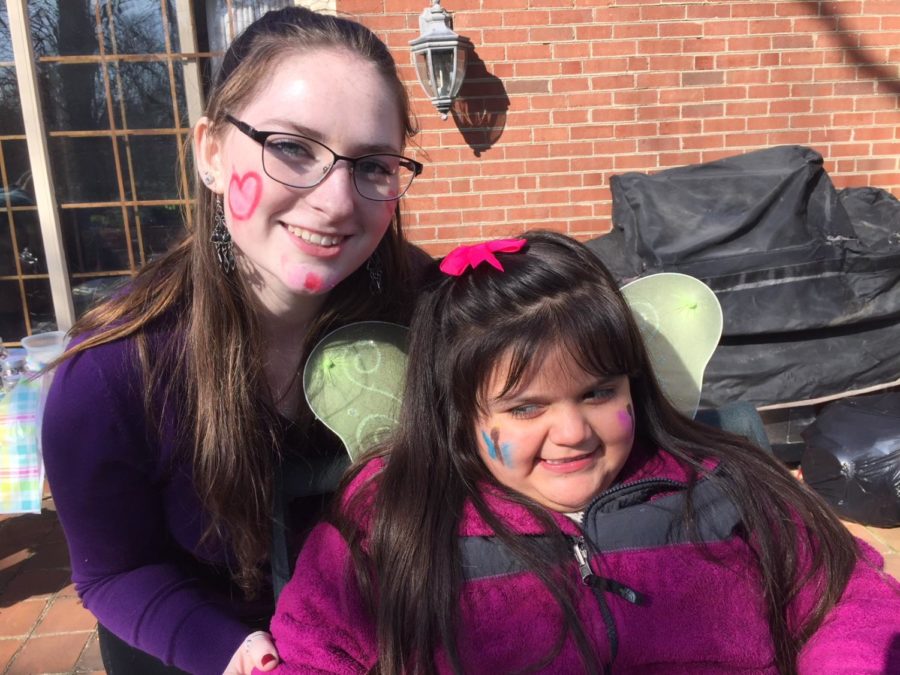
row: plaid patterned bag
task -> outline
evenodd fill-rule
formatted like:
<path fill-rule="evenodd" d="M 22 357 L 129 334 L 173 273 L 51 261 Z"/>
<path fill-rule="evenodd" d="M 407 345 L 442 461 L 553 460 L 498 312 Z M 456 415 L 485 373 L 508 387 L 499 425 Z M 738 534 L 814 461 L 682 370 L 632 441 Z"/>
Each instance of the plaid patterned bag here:
<path fill-rule="evenodd" d="M 40 423 L 44 397 L 46 393 L 45 379 L 49 385 L 49 377 L 43 376 L 34 380 L 23 378 L 0 400 L 0 514 L 11 513 L 40 513 L 44 476 L 44 471 L 40 451 Z"/>

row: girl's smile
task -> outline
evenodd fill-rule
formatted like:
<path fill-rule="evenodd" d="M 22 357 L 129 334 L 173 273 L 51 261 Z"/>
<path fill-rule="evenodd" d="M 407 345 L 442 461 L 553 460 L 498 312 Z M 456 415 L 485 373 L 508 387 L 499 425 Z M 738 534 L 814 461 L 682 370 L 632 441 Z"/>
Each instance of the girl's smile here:
<path fill-rule="evenodd" d="M 626 376 L 600 376 L 581 370 L 562 350 L 554 349 L 542 361 L 542 365 L 510 392 L 503 393 L 509 358 L 501 358 L 484 392 L 485 412 L 476 422 L 476 436 L 480 439 L 479 452 L 489 470 L 499 482 L 531 498 L 550 509 L 562 512 L 581 511 L 596 495 L 613 484 L 631 452 L 634 434 L 633 415 L 629 381 Z"/>

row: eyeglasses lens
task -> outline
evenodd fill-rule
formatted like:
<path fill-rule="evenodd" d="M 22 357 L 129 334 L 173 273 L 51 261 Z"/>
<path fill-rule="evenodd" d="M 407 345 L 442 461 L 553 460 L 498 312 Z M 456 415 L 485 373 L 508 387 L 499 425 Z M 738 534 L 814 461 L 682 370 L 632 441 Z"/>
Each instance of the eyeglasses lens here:
<path fill-rule="evenodd" d="M 272 135 L 266 139 L 263 156 L 263 168 L 271 178 L 286 185 L 301 188 L 308 188 L 319 184 L 329 172 L 334 159 L 333 151 L 318 142 L 295 135 Z M 375 154 L 354 159 L 352 174 L 356 188 L 362 196 L 372 200 L 385 201 L 399 198 L 408 188 L 415 176 L 414 166 L 402 157 L 391 155 Z"/>

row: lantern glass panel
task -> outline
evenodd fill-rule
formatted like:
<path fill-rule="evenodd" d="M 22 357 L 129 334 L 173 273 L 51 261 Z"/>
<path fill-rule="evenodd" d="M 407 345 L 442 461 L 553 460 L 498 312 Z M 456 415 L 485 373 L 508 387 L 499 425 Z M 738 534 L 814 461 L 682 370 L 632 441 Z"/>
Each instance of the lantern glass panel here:
<path fill-rule="evenodd" d="M 450 93 L 453 98 L 458 94 L 464 80 L 467 62 L 467 50 L 464 45 L 460 45 L 454 50 L 456 56 L 455 65 L 454 90 Z"/>
<path fill-rule="evenodd" d="M 452 95 L 452 88 L 455 81 L 454 63 L 455 49 L 451 48 L 445 48 L 437 49 L 432 52 L 432 63 L 434 70 L 434 80 L 436 87 L 436 96 L 442 98 L 448 97 Z"/>
<path fill-rule="evenodd" d="M 433 98 L 435 96 L 434 87 L 429 69 L 428 58 L 429 53 L 426 49 L 415 54 L 415 63 L 417 76 L 422 87 L 425 89 L 428 96 Z"/>

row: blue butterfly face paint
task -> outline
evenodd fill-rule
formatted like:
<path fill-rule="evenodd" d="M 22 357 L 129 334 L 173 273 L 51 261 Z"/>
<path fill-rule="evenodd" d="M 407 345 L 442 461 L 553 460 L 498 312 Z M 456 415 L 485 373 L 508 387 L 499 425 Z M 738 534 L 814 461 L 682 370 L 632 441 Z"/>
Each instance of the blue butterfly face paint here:
<path fill-rule="evenodd" d="M 491 429 L 490 437 L 483 429 L 481 432 L 482 437 L 491 459 L 499 462 L 504 465 L 511 465 L 510 443 L 505 443 L 501 444 L 499 440 L 499 429 L 495 427 Z"/>

